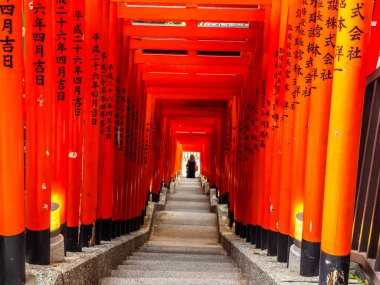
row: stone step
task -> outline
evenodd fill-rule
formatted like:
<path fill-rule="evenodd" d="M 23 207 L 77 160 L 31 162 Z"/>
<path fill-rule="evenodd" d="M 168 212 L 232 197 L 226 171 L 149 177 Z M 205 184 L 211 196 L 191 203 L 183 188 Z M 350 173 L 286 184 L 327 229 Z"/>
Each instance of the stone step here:
<path fill-rule="evenodd" d="M 199 262 L 228 263 L 232 263 L 232 260 L 226 255 L 205 255 L 183 254 L 160 253 L 159 253 L 136 252 L 134 255 L 129 257 L 129 260 L 141 260 L 168 261 L 191 262 Z"/>
<path fill-rule="evenodd" d="M 179 193 L 189 193 L 198 194 L 203 193 L 201 187 L 197 185 L 181 185 L 176 187 L 176 192 Z"/>
<path fill-rule="evenodd" d="M 118 267 L 120 269 L 125 269 L 121 266 L 140 266 L 140 269 L 145 269 L 154 267 L 173 268 L 185 268 L 191 271 L 197 268 L 201 268 L 211 270 L 209 271 L 216 270 L 220 270 L 224 268 L 224 271 L 232 269 L 237 268 L 234 263 L 230 262 L 222 262 L 220 263 L 216 262 L 212 263 L 199 261 L 174 261 L 170 260 L 157 262 L 156 260 L 134 260 L 128 259 L 123 262 L 123 264 Z"/>
<path fill-rule="evenodd" d="M 181 246 L 173 246 L 155 245 L 157 246 L 151 245 L 146 245 L 139 249 L 140 253 L 141 252 L 170 253 L 175 253 L 182 254 L 180 253 L 192 254 L 196 254 L 203 255 L 201 254 L 212 255 L 224 255 L 226 254 L 224 250 L 220 247 L 217 248 L 213 247 L 185 246 L 187 245 Z"/>
<path fill-rule="evenodd" d="M 167 201 L 173 201 L 192 202 L 208 202 L 209 200 L 210 199 L 206 196 L 201 194 L 189 193 L 188 194 L 180 192 L 177 192 L 174 194 L 169 195 Z"/>
<path fill-rule="evenodd" d="M 165 242 L 181 243 L 185 243 L 191 245 L 217 245 L 219 244 L 217 239 L 214 238 L 198 239 L 189 238 L 189 239 L 178 237 L 179 238 L 174 238 L 166 236 L 151 236 L 150 240 L 152 241 Z"/>
<path fill-rule="evenodd" d="M 165 210 L 168 211 L 190 211 L 188 212 L 201 211 L 210 212 L 210 203 L 208 202 L 186 202 L 186 203 L 179 201 L 167 201 L 165 206 Z"/>
<path fill-rule="evenodd" d="M 193 212 L 168 211 L 161 211 L 156 213 L 155 220 L 155 224 L 164 224 L 187 225 L 211 226 L 217 226 L 217 215 L 213 213 Z"/>
<path fill-rule="evenodd" d="M 163 271 L 134 270 L 126 269 L 128 270 L 114 270 L 110 273 L 112 277 L 133 278 L 179 278 L 202 279 L 223 279 L 238 280 L 242 277 L 241 273 L 219 272 L 195 272 L 177 271 L 174 266 L 170 271 L 170 268 Z"/>
<path fill-rule="evenodd" d="M 247 284 L 243 281 L 234 280 L 214 279 L 198 279 L 176 278 L 131 278 L 125 279 L 127 278 L 111 277 L 107 277 L 101 281 L 100 285 L 236 285 Z"/>
<path fill-rule="evenodd" d="M 170 270 L 174 267 L 176 271 L 187 272 L 225 272 L 227 271 L 231 273 L 240 273 L 240 270 L 232 264 L 222 263 L 216 263 L 184 262 L 176 263 L 178 262 L 163 262 L 157 263 L 156 261 L 153 263 L 142 262 L 138 262 L 138 264 L 132 264 L 133 262 L 136 263 L 135 261 L 130 261 L 130 263 L 118 266 L 117 270 L 135 270 L 158 271 L 165 271 Z"/>
<path fill-rule="evenodd" d="M 218 241 L 218 234 L 216 226 L 207 226 L 187 225 L 165 224 L 156 224 L 154 228 L 153 232 L 151 236 L 152 240 L 157 240 L 157 238 L 161 238 L 165 240 L 170 239 L 187 239 L 185 240 L 193 239 L 201 241 L 201 240 L 205 240 Z"/>

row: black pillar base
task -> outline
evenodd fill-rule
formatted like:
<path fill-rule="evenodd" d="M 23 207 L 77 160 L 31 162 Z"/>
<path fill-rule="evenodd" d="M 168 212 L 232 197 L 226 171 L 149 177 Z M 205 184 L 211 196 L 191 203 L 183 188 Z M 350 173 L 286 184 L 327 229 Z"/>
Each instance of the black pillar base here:
<path fill-rule="evenodd" d="M 123 220 L 121 222 L 121 234 L 122 236 L 126 235 L 127 230 L 126 229 L 126 222 L 127 221 Z"/>
<path fill-rule="evenodd" d="M 0 236 L 0 267 L 1 271 L 0 278 L 0 284 L 15 285 L 24 284 L 26 280 L 25 271 L 25 235 L 23 231 L 21 234 L 13 236 Z M 50 239 L 50 232 L 49 237 Z"/>
<path fill-rule="evenodd" d="M 26 229 L 26 261 L 31 264 L 44 265 L 50 265 L 50 229 L 39 231 L 35 231 Z"/>
<path fill-rule="evenodd" d="M 284 263 L 288 262 L 288 235 L 285 235 L 281 233 L 278 233 L 278 237 L 277 252 L 277 261 L 283 263 Z"/>
<path fill-rule="evenodd" d="M 261 239 L 261 249 L 263 250 L 267 250 L 268 248 L 268 238 L 269 230 L 262 228 Z"/>
<path fill-rule="evenodd" d="M 115 238 L 113 239 L 117 238 L 117 222 L 116 220 L 112 220 L 112 238 Z"/>
<path fill-rule="evenodd" d="M 232 228 L 234 222 L 235 216 L 234 218 L 234 213 L 233 211 L 229 211 L 228 213 L 229 219 L 229 227 Z"/>
<path fill-rule="evenodd" d="M 240 236 L 241 232 L 242 224 L 241 222 L 235 221 L 235 235 Z"/>
<path fill-rule="evenodd" d="M 101 244 L 102 236 L 102 219 L 97 219 L 95 223 L 95 243 L 96 245 L 100 245 Z"/>
<path fill-rule="evenodd" d="M 101 240 L 106 241 L 111 241 L 112 237 L 112 219 L 103 219 L 102 222 L 102 229 Z"/>
<path fill-rule="evenodd" d="M 261 226 L 257 226 L 256 229 L 256 248 L 261 248 L 261 244 L 262 240 L 261 235 L 262 237 L 262 228 Z"/>
<path fill-rule="evenodd" d="M 244 239 L 246 239 L 247 233 L 247 226 L 243 224 L 242 223 L 240 237 Z"/>
<path fill-rule="evenodd" d="M 350 255 L 344 256 L 334 256 L 326 253 L 321 250 L 320 253 L 320 259 L 319 282 L 320 285 L 337 284 L 348 284 L 348 280 L 350 263 Z"/>
<path fill-rule="evenodd" d="M 135 218 L 132 218 L 131 221 L 131 232 L 132 232 L 136 231 Z"/>
<path fill-rule="evenodd" d="M 134 222 L 135 228 L 134 226 L 134 231 L 136 231 L 140 230 L 141 226 L 140 225 L 140 217 L 136 217 L 134 218 Z"/>
<path fill-rule="evenodd" d="M 278 232 L 276 232 L 269 230 L 268 235 L 268 252 L 267 250 L 268 256 L 276 256 L 277 254 L 278 235 Z"/>
<path fill-rule="evenodd" d="M 129 219 L 127 220 L 126 221 L 126 234 L 130 234 L 131 232 L 131 220 Z"/>
<path fill-rule="evenodd" d="M 144 225 L 145 221 L 145 210 L 142 210 L 141 213 L 140 220 L 140 224 L 141 226 Z"/>
<path fill-rule="evenodd" d="M 91 245 L 92 235 L 93 229 L 93 225 L 81 225 L 82 241 L 82 247 L 90 247 Z"/>
<path fill-rule="evenodd" d="M 257 230 L 257 226 L 252 226 L 251 233 L 251 238 L 250 242 L 252 245 L 256 244 L 257 237 L 256 236 Z"/>
<path fill-rule="evenodd" d="M 121 220 L 117 220 L 117 237 L 121 237 Z"/>
<path fill-rule="evenodd" d="M 79 227 L 67 227 L 67 251 L 72 252 L 81 252 L 82 250 L 82 239 L 80 234 L 79 236 Z"/>
<path fill-rule="evenodd" d="M 152 201 L 153 202 L 154 202 L 158 203 L 160 199 L 160 193 L 151 193 Z"/>
<path fill-rule="evenodd" d="M 320 243 L 315 243 L 304 240 L 302 240 L 301 246 L 301 250 L 300 275 L 310 277 L 314 276 L 318 276 L 319 272 L 320 247 Z"/>
<path fill-rule="evenodd" d="M 247 227 L 246 242 L 249 243 L 251 242 L 252 232 L 252 228 L 253 226 L 249 224 L 248 223 Z"/>

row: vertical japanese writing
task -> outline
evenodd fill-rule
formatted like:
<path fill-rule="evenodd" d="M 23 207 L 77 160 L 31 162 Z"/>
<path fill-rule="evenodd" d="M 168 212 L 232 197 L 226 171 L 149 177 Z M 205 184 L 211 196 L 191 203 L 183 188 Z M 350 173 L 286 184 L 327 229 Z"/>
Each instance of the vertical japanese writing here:
<path fill-rule="evenodd" d="M 46 8 L 41 1 L 34 1 L 32 5 L 33 5 L 33 19 L 32 32 L 34 48 L 34 61 L 33 63 L 35 75 L 35 84 L 38 86 L 45 86 L 45 79 L 46 73 L 45 69 L 46 63 L 45 49 L 48 48 L 45 41 L 46 33 L 46 27 L 47 23 L 45 22 Z"/>
<path fill-rule="evenodd" d="M 125 117 L 126 115 L 125 124 L 125 144 L 124 142 L 125 150 L 125 154 L 128 158 L 129 156 L 130 143 L 131 131 L 131 122 L 132 120 L 131 115 L 131 111 L 132 107 L 131 100 L 132 99 L 128 98 L 126 100 L 126 106 Z"/>
<path fill-rule="evenodd" d="M 95 33 L 91 35 L 91 70 L 91 84 L 90 88 L 91 92 L 91 121 L 92 125 L 98 125 L 98 116 L 99 98 L 99 94 L 101 86 L 100 87 L 101 81 L 101 63 L 100 65 L 101 57 L 100 49 L 99 47 L 100 37 L 99 33 Z"/>
<path fill-rule="evenodd" d="M 117 79 L 116 77 L 115 92 L 115 119 L 114 140 L 114 146 L 118 147 L 120 150 L 123 146 L 123 141 L 124 135 L 123 137 L 124 125 L 123 113 L 125 110 L 125 102 L 124 98 L 122 101 L 121 91 L 120 80 L 119 76 Z"/>
<path fill-rule="evenodd" d="M 3 68 L 12 69 L 14 65 L 14 52 L 15 38 L 13 37 L 14 21 L 15 10 L 16 8 L 13 2 L 15 1 L 5 0 L 6 4 L 1 4 L 0 7 L 0 47 L 1 45 L 0 55 L 2 62 L 1 64 Z"/>
<path fill-rule="evenodd" d="M 75 116 L 81 116 L 81 108 L 83 100 L 82 91 L 83 93 L 83 68 L 84 46 L 84 15 L 83 10 L 75 10 L 71 16 L 72 18 L 71 20 L 74 24 L 71 31 L 73 36 L 72 45 L 73 52 L 72 65 L 72 70 L 71 68 L 72 76 L 72 84 L 73 102 L 71 102 L 74 106 L 73 110 Z"/>
<path fill-rule="evenodd" d="M 114 66 L 112 64 L 108 64 L 107 69 L 107 80 L 106 87 L 105 108 L 105 114 L 106 122 L 105 127 L 106 139 L 112 139 L 113 131 L 113 125 L 115 94 Z"/>
<path fill-rule="evenodd" d="M 56 0 L 55 7 L 55 58 L 56 76 L 55 93 L 57 97 L 56 99 L 60 101 L 64 101 L 66 96 L 67 90 L 67 82 L 66 78 L 67 66 L 67 56 L 68 52 L 67 45 L 67 37 L 68 35 L 66 31 L 67 30 L 69 13 L 68 12 L 68 3 L 64 0 Z"/>
<path fill-rule="evenodd" d="M 103 52 L 101 53 L 100 70 L 101 70 L 100 75 L 100 97 L 98 97 L 99 115 L 99 130 L 101 135 L 105 135 L 106 115 L 105 107 L 106 105 L 106 99 L 107 91 L 106 93 L 107 85 L 107 53 Z"/>

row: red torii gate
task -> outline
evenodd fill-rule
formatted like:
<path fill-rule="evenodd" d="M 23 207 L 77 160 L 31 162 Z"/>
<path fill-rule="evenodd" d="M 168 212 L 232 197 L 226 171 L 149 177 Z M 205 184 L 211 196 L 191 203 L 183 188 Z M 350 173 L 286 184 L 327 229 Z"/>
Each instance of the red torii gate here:
<path fill-rule="evenodd" d="M 83 246 L 91 246 L 138 229 L 143 222 L 148 191 L 157 195 L 162 180 L 166 181 L 179 170 L 183 150 L 200 150 L 206 177 L 218 186 L 220 194 L 229 193 L 230 218 L 235 219 L 236 232 L 283 262 L 287 260 L 288 243 L 301 238 L 301 274 L 308 276 L 320 274 L 320 284 L 327 284 L 327 276 L 337 268 L 347 281 L 359 136 L 367 58 L 378 58 L 379 44 L 373 35 L 371 53 L 367 54 L 373 0 L 338 3 L 323 0 L 316 6 L 301 0 L 272 1 L 268 0 L 135 0 L 131 2 L 103 0 L 70 0 L 60 3 L 43 0 L 27 1 L 9 0 L 0 4 L 0 60 L 0 93 L 5 94 L 0 109 L 0 268 L 4 268 L 0 283 L 19 284 L 25 280 L 25 256 L 30 263 L 49 264 L 51 202 L 59 203 L 61 228 L 69 251 L 80 251 Z M 304 211 L 304 226 L 300 237 L 295 235 L 295 214 Z M 26 127 L 26 206 L 24 200 L 23 123 Z M 25 19 L 25 54 L 23 58 L 21 28 L 23 15 Z M 333 25 L 328 19 L 339 19 Z M 199 23 L 214 24 L 208 27 Z"/>

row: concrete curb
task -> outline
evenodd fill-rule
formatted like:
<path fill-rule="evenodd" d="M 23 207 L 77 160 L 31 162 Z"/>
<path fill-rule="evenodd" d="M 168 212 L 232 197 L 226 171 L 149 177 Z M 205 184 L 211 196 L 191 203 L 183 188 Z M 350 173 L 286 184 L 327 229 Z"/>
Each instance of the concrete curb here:
<path fill-rule="evenodd" d="M 166 200 L 162 199 L 159 204 L 149 203 L 146 220 L 144 225 L 140 230 L 125 236 L 120 237 L 108 242 L 102 241 L 102 244 L 88 248 L 83 248 L 83 251 L 76 253 L 68 252 L 64 262 L 58 263 L 54 263 L 48 266 L 31 265 L 29 264 L 26 265 L 27 280 L 26 285 L 62 285 L 66 284 L 79 285 L 98 284 L 100 279 L 111 275 L 111 270 L 115 269 L 135 251 L 148 241 L 152 230 L 153 224 L 152 217 L 154 216 L 154 212 L 163 208 Z"/>

